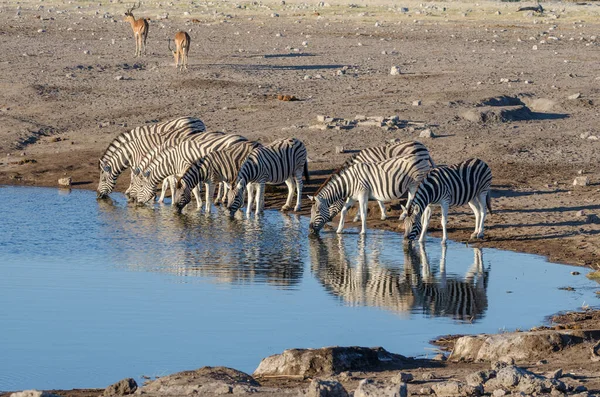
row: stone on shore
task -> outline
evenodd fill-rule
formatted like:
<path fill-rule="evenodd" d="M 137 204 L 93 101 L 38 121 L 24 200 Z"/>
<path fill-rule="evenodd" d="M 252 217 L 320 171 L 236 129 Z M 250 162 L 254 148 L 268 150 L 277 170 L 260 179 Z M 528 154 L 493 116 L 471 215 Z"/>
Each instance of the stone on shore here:
<path fill-rule="evenodd" d="M 60 396 L 45 391 L 31 390 L 24 390 L 24 391 L 12 393 L 9 397 L 60 397 Z"/>
<path fill-rule="evenodd" d="M 103 396 L 121 396 L 133 394 L 137 390 L 138 386 L 136 382 L 133 378 L 127 378 L 122 380 L 107 387 L 104 391 Z"/>
<path fill-rule="evenodd" d="M 281 354 L 274 355 L 263 359 L 253 374 L 254 377 L 283 375 L 302 376 L 308 377 L 333 374 L 345 371 L 365 371 L 385 369 L 403 369 L 411 360 L 401 355 L 390 353 L 380 347 L 375 348 L 357 347 L 328 347 L 317 349 L 292 349 L 286 350 Z"/>
<path fill-rule="evenodd" d="M 348 397 L 348 393 L 342 384 L 334 380 L 326 380 L 314 379 L 310 384 L 307 391 L 306 396 L 309 397 Z"/>
<path fill-rule="evenodd" d="M 254 393 L 260 385 L 256 380 L 249 375 L 237 370 L 225 367 L 203 367 L 199 369 L 190 371 L 184 371 L 157 379 L 140 388 L 139 393 L 150 396 L 208 396 L 228 394 L 235 394 Z"/>
<path fill-rule="evenodd" d="M 368 378 L 361 381 L 354 393 L 354 397 L 407 397 L 408 393 L 406 383 L 396 384 L 387 384 L 383 382 L 373 380 Z"/>
<path fill-rule="evenodd" d="M 61 187 L 70 187 L 72 184 L 72 178 L 70 177 L 64 177 L 66 178 L 62 178 L 58 179 L 58 185 Z"/>

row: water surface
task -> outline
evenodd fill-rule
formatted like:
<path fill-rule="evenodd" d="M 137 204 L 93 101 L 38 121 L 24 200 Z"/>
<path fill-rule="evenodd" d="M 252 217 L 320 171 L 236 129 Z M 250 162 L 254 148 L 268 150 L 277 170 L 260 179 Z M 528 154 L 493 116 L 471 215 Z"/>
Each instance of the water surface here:
<path fill-rule="evenodd" d="M 597 304 L 595 284 L 585 278 L 586 269 L 577 268 L 581 276 L 571 276 L 572 267 L 548 263 L 542 257 L 490 249 L 476 249 L 450 241 L 444 253 L 438 239 L 429 239 L 425 247 L 404 251 L 400 234 L 372 229 L 365 239 L 351 230 L 342 236 L 326 232 L 318 239 L 308 237 L 308 218 L 267 210 L 261 219 L 230 219 L 222 212 L 175 215 L 169 206 L 129 207 L 122 195 L 115 194 L 112 201 L 95 201 L 95 192 L 0 186 L 0 322 L 2 329 L 0 344 L 0 390 L 103 387 L 125 377 L 159 376 L 207 365 L 225 365 L 251 373 L 263 357 L 294 347 L 319 347 L 333 345 L 383 346 L 390 351 L 413 356 L 434 355 L 427 341 L 441 334 L 493 332 L 538 326 L 550 313 Z M 570 285 L 575 291 L 558 289 Z"/>

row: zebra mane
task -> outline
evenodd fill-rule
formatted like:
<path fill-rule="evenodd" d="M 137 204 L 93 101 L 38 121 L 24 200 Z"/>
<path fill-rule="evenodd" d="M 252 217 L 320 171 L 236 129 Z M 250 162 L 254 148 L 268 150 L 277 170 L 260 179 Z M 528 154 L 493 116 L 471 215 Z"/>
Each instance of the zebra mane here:
<path fill-rule="evenodd" d="M 347 160 L 346 162 L 341 165 L 338 169 L 334 170 L 320 186 L 314 194 L 315 198 L 322 190 L 333 178 L 334 177 L 340 174 L 352 164 L 347 162 L 350 160 Z M 358 154 L 356 154 L 351 157 L 351 159 L 355 157 Z"/>

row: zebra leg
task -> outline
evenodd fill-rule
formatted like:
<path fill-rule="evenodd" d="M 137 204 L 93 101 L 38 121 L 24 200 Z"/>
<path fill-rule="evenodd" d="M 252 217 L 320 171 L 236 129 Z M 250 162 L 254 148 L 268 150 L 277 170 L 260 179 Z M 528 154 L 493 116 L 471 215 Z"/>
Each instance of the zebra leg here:
<path fill-rule="evenodd" d="M 197 204 L 197 210 L 200 210 L 202 207 L 201 191 L 200 184 L 198 184 L 193 190 L 192 188 L 192 192 L 196 198 Z"/>
<path fill-rule="evenodd" d="M 247 189 L 247 193 L 248 199 L 246 210 L 246 217 L 250 217 L 254 200 L 254 196 L 255 184 L 253 183 L 249 183 L 246 188 Z"/>
<path fill-rule="evenodd" d="M 479 230 L 477 236 L 480 239 L 484 237 L 484 224 L 487 213 L 487 209 L 486 202 L 488 192 L 483 192 L 485 193 L 480 194 L 479 199 L 478 197 L 480 213 L 479 226 Z"/>
<path fill-rule="evenodd" d="M 359 221 L 361 216 L 360 209 L 357 209 L 357 211 L 353 219 L 353 222 L 355 222 Z M 352 207 L 352 205 L 348 207 L 348 208 Z M 347 201 L 348 202 L 349 198 Z"/>
<path fill-rule="evenodd" d="M 477 198 L 472 199 L 468 204 L 473 211 L 475 216 L 475 229 L 473 233 L 471 234 L 470 239 L 474 239 L 478 237 L 479 228 L 480 222 L 480 205 Z"/>
<path fill-rule="evenodd" d="M 161 193 L 158 199 L 158 203 L 163 203 L 165 198 L 168 187 L 170 182 L 168 177 L 163 180 L 161 188 Z M 174 191 L 172 190 L 171 190 L 172 192 Z"/>
<path fill-rule="evenodd" d="M 264 199 L 265 183 L 259 183 L 257 188 L 256 191 L 256 209 L 255 213 L 258 217 L 263 211 L 264 207 Z"/>
<path fill-rule="evenodd" d="M 441 222 L 443 231 L 442 244 L 446 244 L 447 238 L 447 219 L 449 206 L 447 202 L 441 202 Z"/>
<path fill-rule="evenodd" d="M 222 201 L 222 191 L 224 190 L 223 185 L 224 187 L 224 183 L 222 182 L 221 181 L 218 185 L 217 195 L 215 200 L 214 203 L 216 205 L 220 204 Z"/>
<path fill-rule="evenodd" d="M 290 178 L 285 181 L 285 183 L 287 186 L 288 190 L 288 194 L 287 199 L 285 204 L 282 208 L 282 211 L 286 211 L 290 209 L 292 203 L 293 195 L 295 188 L 295 183 L 293 178 Z"/>
<path fill-rule="evenodd" d="M 205 213 L 210 213 L 212 208 L 212 199 L 214 195 L 214 184 L 210 181 L 205 183 Z"/>
<path fill-rule="evenodd" d="M 296 205 L 294 209 L 296 212 L 301 210 L 301 205 L 303 186 L 302 173 L 298 173 L 300 174 L 297 174 L 295 180 L 297 197 L 296 198 Z"/>
<path fill-rule="evenodd" d="M 354 199 L 348 198 L 340 213 L 340 218 L 338 228 L 335 232 L 339 234 L 342 233 L 347 213 L 347 210 L 354 205 L 355 201 Z"/>
<path fill-rule="evenodd" d="M 366 234 L 366 222 L 367 214 L 368 196 L 367 192 L 361 193 L 358 199 L 359 203 L 359 210 L 361 214 L 361 230 L 360 234 Z"/>
<path fill-rule="evenodd" d="M 377 200 L 377 202 L 379 206 L 381 213 L 381 220 L 386 220 L 387 218 L 386 210 L 385 205 L 383 202 L 384 201 Z"/>
<path fill-rule="evenodd" d="M 422 227 L 421 234 L 419 240 L 420 243 L 424 243 L 428 227 L 431 217 L 431 210 L 429 206 L 423 211 L 423 213 L 421 216 L 421 221 Z"/>

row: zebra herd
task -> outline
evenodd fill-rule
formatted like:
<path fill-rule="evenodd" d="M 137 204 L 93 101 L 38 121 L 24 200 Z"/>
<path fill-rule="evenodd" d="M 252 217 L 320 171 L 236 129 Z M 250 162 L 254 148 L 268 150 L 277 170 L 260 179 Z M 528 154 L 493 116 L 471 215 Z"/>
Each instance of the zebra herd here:
<path fill-rule="evenodd" d="M 136 128 L 115 137 L 99 160 L 100 175 L 98 198 L 107 197 L 112 191 L 120 174 L 131 167 L 131 181 L 126 193 L 129 200 L 143 205 L 155 199 L 157 184 L 163 182 L 159 203 L 164 199 L 167 189 L 171 188 L 172 202 L 179 213 L 192 199 L 192 194 L 196 197 L 198 209 L 202 208 L 201 185 L 205 185 L 205 212 L 211 212 L 215 186 L 220 185 L 215 203 L 225 203 L 231 216 L 244 205 L 244 192 L 247 191 L 246 213 L 249 217 L 253 208 L 257 216 L 264 208 L 265 184 L 287 184 L 288 196 L 282 210 L 300 211 L 304 178 L 309 181 L 306 146 L 296 138 L 278 140 L 266 145 L 250 141 L 241 135 L 207 132 L 203 121 L 194 117 L 181 117 L 162 123 Z M 408 200 L 399 219 L 404 221 L 404 239 L 424 241 L 431 214 L 431 206 L 441 206 L 443 234 L 442 243 L 447 240 L 447 216 L 449 207 L 469 204 L 475 215 L 475 231 L 470 238 L 482 238 L 487 210 L 491 213 L 490 192 L 492 175 L 489 166 L 480 159 L 470 159 L 454 165 L 436 165 L 426 147 L 420 142 L 410 141 L 362 150 L 350 158 L 321 185 L 315 195 L 308 198 L 313 202 L 309 227 L 311 233 L 316 234 L 339 213 L 340 219 L 337 233 L 342 231 L 348 209 L 358 200 L 359 206 L 357 217 L 361 219 L 361 234 L 366 234 L 367 203 L 370 198 L 378 201 L 382 219 L 386 218 L 385 202 L 399 199 L 408 193 Z M 294 191 L 297 199 L 293 204 Z"/>

